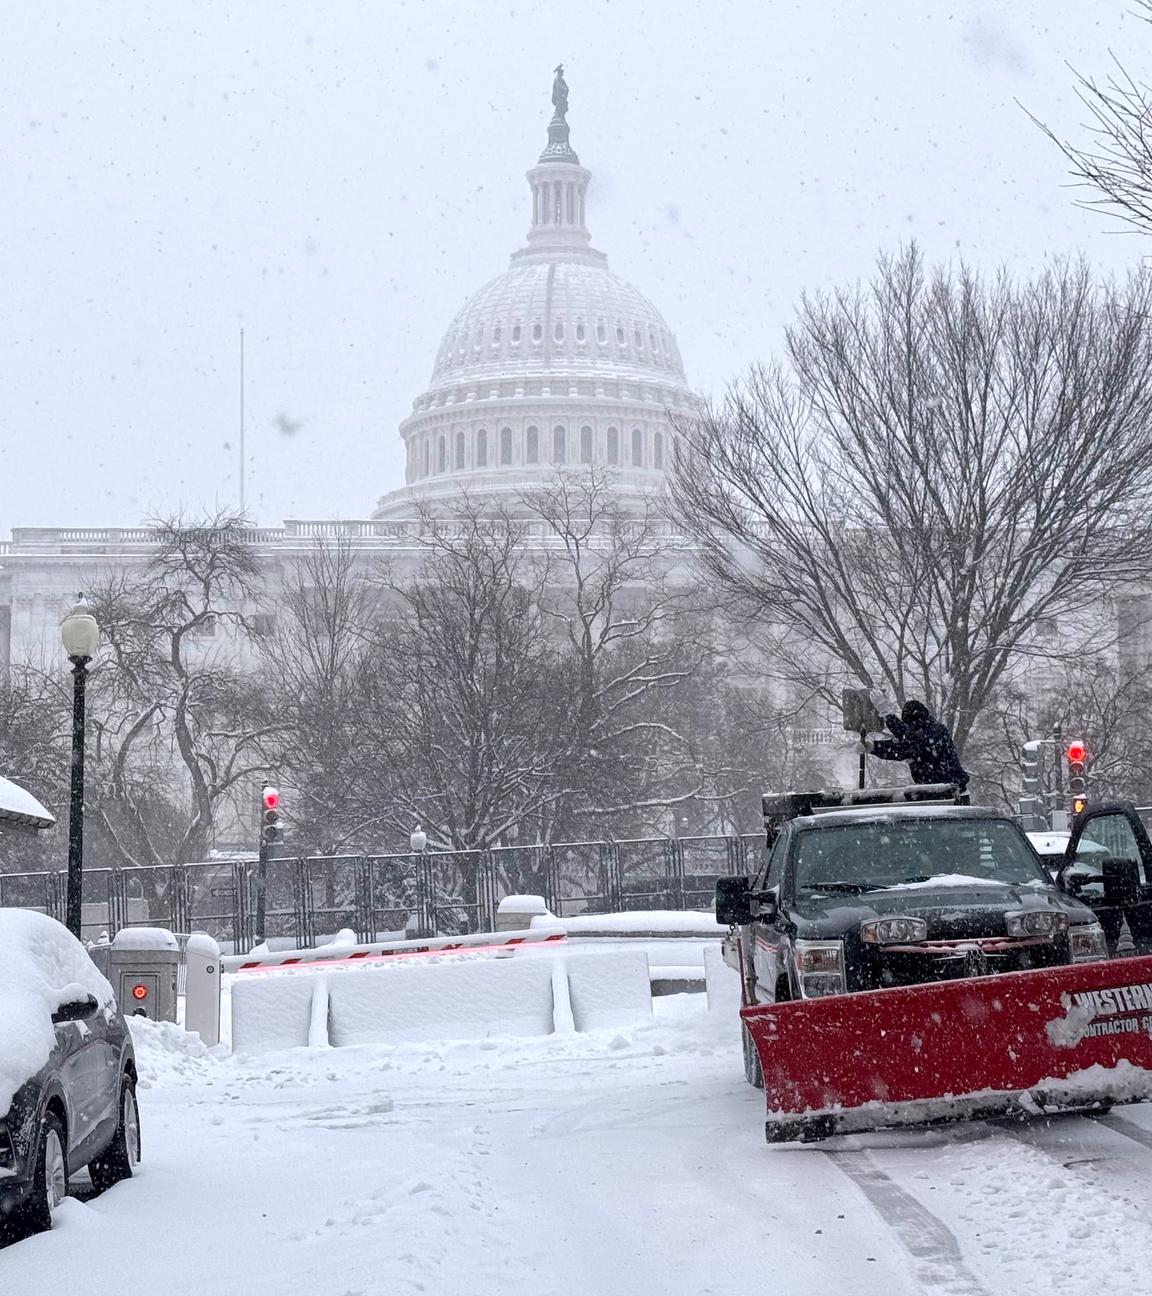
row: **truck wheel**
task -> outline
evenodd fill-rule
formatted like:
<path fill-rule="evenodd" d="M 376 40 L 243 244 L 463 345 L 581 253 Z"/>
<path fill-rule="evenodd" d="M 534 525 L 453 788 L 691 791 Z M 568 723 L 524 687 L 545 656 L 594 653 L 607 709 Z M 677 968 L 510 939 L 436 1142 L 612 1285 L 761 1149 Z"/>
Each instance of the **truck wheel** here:
<path fill-rule="evenodd" d="M 114 1137 L 106 1149 L 89 1163 L 89 1172 L 93 1185 L 98 1192 L 103 1192 L 114 1184 L 131 1177 L 140 1160 L 140 1138 L 139 1115 L 134 1082 L 126 1073 L 121 1084 L 119 1121 Z"/>
<path fill-rule="evenodd" d="M 755 1045 L 747 1026 L 741 1023 L 744 1069 L 747 1082 L 755 1088 L 764 1089 L 764 1079 L 759 1056 Z"/>

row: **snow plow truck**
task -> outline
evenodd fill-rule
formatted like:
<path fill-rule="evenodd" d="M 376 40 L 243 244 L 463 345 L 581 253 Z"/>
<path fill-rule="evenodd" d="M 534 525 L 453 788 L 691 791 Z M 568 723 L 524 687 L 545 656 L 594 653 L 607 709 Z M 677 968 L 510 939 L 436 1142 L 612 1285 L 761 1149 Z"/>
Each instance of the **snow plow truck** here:
<path fill-rule="evenodd" d="M 716 919 L 729 928 L 722 942 L 724 961 L 740 975 L 745 1077 L 766 1092 L 766 1135 L 770 1142 L 815 1141 L 840 1133 L 1059 1110 L 1106 1110 L 1114 1104 L 1152 1099 L 1152 844 L 1130 805 L 1089 805 L 1074 823 L 1063 869 L 1047 871 L 1016 820 L 995 809 L 967 806 L 951 785 L 790 793 L 763 797 L 767 852 L 757 876 L 720 878 L 716 895 Z M 1122 919 L 1134 937 L 1136 957 L 1110 958 Z M 1082 839 L 1093 861 L 1087 871 L 1077 857 Z"/>

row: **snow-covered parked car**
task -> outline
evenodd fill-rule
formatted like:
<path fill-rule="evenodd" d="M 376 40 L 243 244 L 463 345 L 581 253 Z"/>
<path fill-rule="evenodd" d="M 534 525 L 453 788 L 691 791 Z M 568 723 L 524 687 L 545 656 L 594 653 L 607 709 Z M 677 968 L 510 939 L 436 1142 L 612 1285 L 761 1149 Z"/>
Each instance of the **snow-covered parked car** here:
<path fill-rule="evenodd" d="M 69 1176 L 85 1165 L 98 1192 L 131 1175 L 140 1155 L 135 1056 L 129 1032 L 108 981 L 100 974 L 83 946 L 59 923 L 42 913 L 0 908 L 0 1239 L 49 1228 L 53 1212 L 68 1191 Z"/>

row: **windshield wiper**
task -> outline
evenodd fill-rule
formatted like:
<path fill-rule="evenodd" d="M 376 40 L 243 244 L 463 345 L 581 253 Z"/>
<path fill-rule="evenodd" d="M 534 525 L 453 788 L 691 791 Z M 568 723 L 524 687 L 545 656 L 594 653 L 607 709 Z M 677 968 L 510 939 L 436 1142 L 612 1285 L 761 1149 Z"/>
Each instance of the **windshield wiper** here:
<path fill-rule="evenodd" d="M 874 884 L 866 884 L 848 881 L 835 881 L 821 884 L 809 883 L 809 890 L 817 892 L 842 892 L 852 894 L 861 894 L 873 890 L 880 889 Z"/>

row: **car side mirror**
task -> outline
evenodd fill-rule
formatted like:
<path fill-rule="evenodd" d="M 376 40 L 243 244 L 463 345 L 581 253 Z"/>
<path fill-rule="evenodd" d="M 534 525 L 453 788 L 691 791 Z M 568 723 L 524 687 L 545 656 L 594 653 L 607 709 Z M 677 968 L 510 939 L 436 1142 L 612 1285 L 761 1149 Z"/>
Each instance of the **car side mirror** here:
<path fill-rule="evenodd" d="M 1101 861 L 1104 896 L 1105 903 L 1126 906 L 1137 903 L 1140 898 L 1140 870 L 1137 862 L 1126 858 L 1108 857 Z"/>
<path fill-rule="evenodd" d="M 750 892 L 750 879 L 746 876 L 718 878 L 716 883 L 715 910 L 717 923 L 725 925 L 742 925 L 751 921 L 752 913 L 752 898 Z"/>
<path fill-rule="evenodd" d="M 53 1024 L 84 1020 L 95 1012 L 98 1006 L 97 1000 L 91 994 L 82 999 L 69 1001 L 59 1006 L 52 1015 Z"/>

